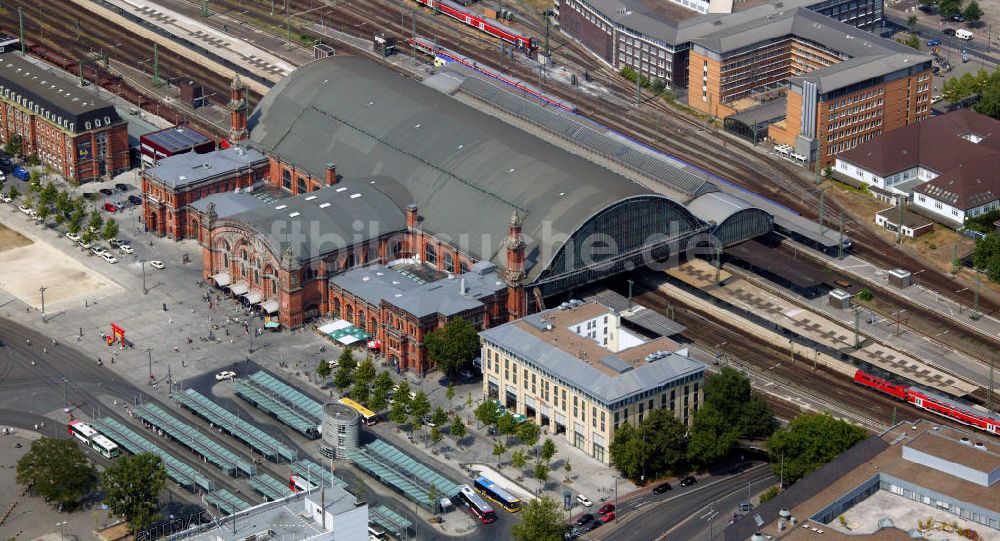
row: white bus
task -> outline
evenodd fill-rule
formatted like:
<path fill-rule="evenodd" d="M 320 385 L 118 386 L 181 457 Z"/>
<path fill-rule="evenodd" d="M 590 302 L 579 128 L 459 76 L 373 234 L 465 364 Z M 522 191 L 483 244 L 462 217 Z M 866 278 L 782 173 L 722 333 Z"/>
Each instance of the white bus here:
<path fill-rule="evenodd" d="M 118 457 L 121 451 L 119 446 L 110 439 L 100 433 L 88 424 L 78 420 L 72 420 L 68 426 L 68 432 L 87 445 L 107 458 L 113 458 Z"/>

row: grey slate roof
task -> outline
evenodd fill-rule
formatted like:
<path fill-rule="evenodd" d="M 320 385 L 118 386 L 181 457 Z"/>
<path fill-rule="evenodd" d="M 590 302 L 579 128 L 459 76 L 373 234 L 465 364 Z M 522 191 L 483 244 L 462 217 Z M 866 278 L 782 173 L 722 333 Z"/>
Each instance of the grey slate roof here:
<path fill-rule="evenodd" d="M 646 363 L 613 377 L 592 366 L 552 344 L 519 327 L 516 321 L 481 331 L 481 337 L 500 346 L 554 376 L 608 405 L 638 393 L 655 389 L 677 379 L 705 371 L 705 365 L 687 357 L 672 353 L 658 360 Z M 543 325 L 540 318 L 545 312 L 521 319 L 532 325 Z M 606 357 L 601 359 L 602 364 L 614 369 L 623 365 Z"/>
<path fill-rule="evenodd" d="M 218 218 L 225 218 L 235 214 L 265 206 L 266 204 L 262 199 L 248 193 L 223 192 L 210 195 L 197 200 L 189 205 L 202 213 L 206 212 L 210 203 L 214 203 L 216 208 L 216 214 Z"/>
<path fill-rule="evenodd" d="M 52 117 L 61 117 L 69 123 L 73 123 L 73 132 L 80 133 L 86 131 L 85 122 L 99 120 L 104 123 L 108 117 L 113 125 L 123 121 L 111 104 L 76 86 L 16 54 L 5 54 L 0 57 L 0 94 L 8 90 L 21 96 L 43 109 L 48 110 L 53 121 L 58 120 Z"/>
<path fill-rule="evenodd" d="M 274 201 L 262 207 L 232 215 L 227 220 L 252 228 L 264 239 L 274 256 L 280 259 L 290 247 L 299 262 L 322 256 L 338 249 L 404 229 L 406 224 L 403 210 L 377 184 L 384 184 L 390 193 L 395 187 L 392 181 L 365 181 L 345 182 L 324 189 Z"/>
<path fill-rule="evenodd" d="M 725 192 L 712 192 L 700 196 L 688 203 L 688 209 L 697 217 L 703 221 L 710 222 L 720 225 L 731 216 L 742 210 L 754 208 L 750 203 L 732 194 Z"/>
<path fill-rule="evenodd" d="M 177 188 L 192 185 L 211 178 L 233 172 L 261 162 L 267 161 L 267 157 L 254 148 L 242 149 L 234 147 L 201 154 L 187 153 L 171 156 L 158 160 L 156 166 L 146 169 L 145 174 L 171 188 Z"/>
<path fill-rule="evenodd" d="M 310 62 L 277 84 L 260 102 L 250 118 L 251 140 L 259 148 L 321 178 L 326 162 L 336 162 L 339 174 L 348 179 L 377 175 L 398 180 L 402 188 L 394 197 L 410 196 L 410 200 L 395 199 L 401 207 L 415 202 L 424 218 L 421 227 L 431 234 L 458 244 L 463 237 L 473 240 L 464 251 L 476 258 L 502 263 L 501 242 L 509 219 L 515 208 L 523 217 L 528 281 L 541 274 L 540 253 L 552 257 L 562 240 L 539 243 L 546 222 L 553 235 L 569 235 L 600 209 L 633 196 L 650 194 L 648 190 L 614 173 L 412 80 L 361 57 L 336 56 Z M 483 235 L 493 240 L 484 247 L 478 244 Z"/>
<path fill-rule="evenodd" d="M 420 283 L 412 276 L 381 265 L 353 269 L 330 278 L 330 283 L 343 289 L 377 307 L 383 300 L 419 318 L 435 314 L 450 317 L 482 306 L 481 298 L 492 295 L 507 287 L 496 274 L 495 267 L 482 272 L 481 267 L 454 277 L 428 283 Z M 467 292 L 463 295 L 460 290 L 463 282 Z"/>

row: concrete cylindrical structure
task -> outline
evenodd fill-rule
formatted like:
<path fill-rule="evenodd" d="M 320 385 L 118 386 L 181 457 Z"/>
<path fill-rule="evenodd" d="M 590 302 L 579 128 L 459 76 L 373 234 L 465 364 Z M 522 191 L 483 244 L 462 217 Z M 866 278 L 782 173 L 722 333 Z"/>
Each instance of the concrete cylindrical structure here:
<path fill-rule="evenodd" d="M 335 402 L 324 404 L 324 415 L 322 427 L 322 435 L 319 445 L 321 454 L 327 458 L 344 458 L 347 452 L 359 448 L 360 416 L 356 411 L 348 406 Z"/>

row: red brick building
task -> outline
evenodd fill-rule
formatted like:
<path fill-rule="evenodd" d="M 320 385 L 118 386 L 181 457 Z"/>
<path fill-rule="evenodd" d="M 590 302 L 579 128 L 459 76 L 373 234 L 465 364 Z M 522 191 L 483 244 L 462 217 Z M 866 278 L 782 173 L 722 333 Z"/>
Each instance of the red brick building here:
<path fill-rule="evenodd" d="M 57 171 L 69 180 L 77 183 L 111 177 L 129 169 L 130 163 L 127 125 L 111 104 L 55 75 L 15 53 L 0 54 L 0 142 L 5 145 L 15 136 L 21 138 L 21 156 L 36 155 L 42 163 Z"/>

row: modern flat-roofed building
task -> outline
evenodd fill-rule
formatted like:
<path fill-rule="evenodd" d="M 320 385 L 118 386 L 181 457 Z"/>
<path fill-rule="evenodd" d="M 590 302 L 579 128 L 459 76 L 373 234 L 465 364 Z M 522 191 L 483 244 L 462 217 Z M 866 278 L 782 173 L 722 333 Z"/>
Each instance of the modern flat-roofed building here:
<path fill-rule="evenodd" d="M 0 140 L 5 146 L 15 135 L 21 139 L 21 152 L 23 156 L 36 155 L 42 164 L 49 166 L 73 182 L 84 182 L 113 176 L 128 169 L 130 165 L 127 124 L 111 104 L 24 58 L 19 53 L 0 53 Z"/>
<path fill-rule="evenodd" d="M 803 161 L 828 165 L 835 155 L 860 144 L 876 134 L 925 119 L 930 115 L 931 58 L 910 48 L 867 32 L 882 19 L 882 1 L 861 2 L 789 0 L 754 5 L 728 13 L 710 13 L 708 1 L 682 0 L 675 3 L 644 0 L 560 0 L 559 11 L 560 28 L 617 70 L 629 66 L 653 80 L 657 79 L 676 87 L 687 87 L 687 102 L 691 107 L 722 119 L 778 99 L 786 99 L 786 119 L 777 121 L 768 136 L 778 144 L 790 146 Z"/>
<path fill-rule="evenodd" d="M 837 158 L 834 170 L 836 177 L 848 183 L 867 187 L 878 199 L 889 200 L 897 196 L 909 200 L 909 209 L 950 227 L 961 228 L 966 220 L 1000 208 L 1000 121 L 968 109 L 960 109 L 881 136 Z"/>
<path fill-rule="evenodd" d="M 282 499 L 261 504 L 198 527 L 163 538 L 168 541 L 240 541 L 278 539 L 318 541 L 369 541 L 369 506 L 338 486 L 326 486 L 303 492 L 298 492 Z"/>
<path fill-rule="evenodd" d="M 187 152 L 202 154 L 215 150 L 215 142 L 206 135 L 188 126 L 175 126 L 148 133 L 140 136 L 140 154 L 144 165 L 152 166 L 159 160 L 171 156 Z"/>
<path fill-rule="evenodd" d="M 483 383 L 484 397 L 498 400 L 510 410 L 527 417 L 556 434 L 562 434 L 573 445 L 604 464 L 611 464 L 608 449 L 619 426 L 624 423 L 639 424 L 651 410 L 668 409 L 683 423 L 689 423 L 702 402 L 705 365 L 686 356 L 686 349 L 666 337 L 648 340 L 624 328 L 618 313 L 597 302 L 570 301 L 557 308 L 543 311 L 481 332 Z"/>
<path fill-rule="evenodd" d="M 851 541 L 926 539 L 1000 539 L 1000 448 L 991 436 L 942 426 L 932 421 L 921 420 L 916 422 L 903 422 L 858 444 L 731 525 L 717 538 L 726 541 L 769 539 L 784 541 L 823 539 Z M 958 534 L 955 529 L 975 532 L 976 536 Z M 951 531 L 941 531 L 944 525 Z"/>

